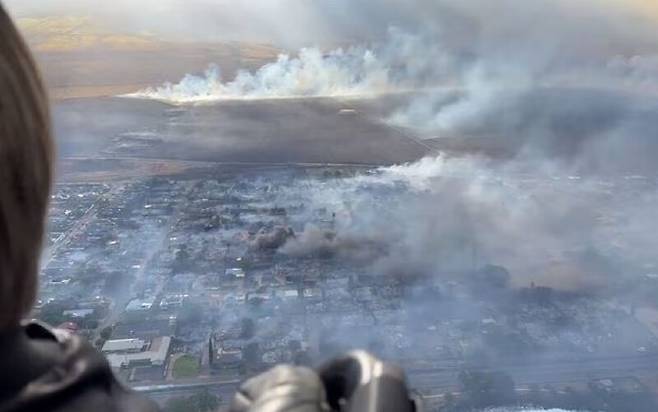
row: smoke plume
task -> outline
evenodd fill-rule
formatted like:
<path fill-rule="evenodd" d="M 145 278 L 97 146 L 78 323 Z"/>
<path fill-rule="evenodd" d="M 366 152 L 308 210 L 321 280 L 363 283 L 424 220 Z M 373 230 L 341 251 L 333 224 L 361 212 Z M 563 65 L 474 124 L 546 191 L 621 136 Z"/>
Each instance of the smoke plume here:
<path fill-rule="evenodd" d="M 382 168 L 375 174 L 337 180 L 321 189 L 303 188 L 311 209 L 327 209 L 336 214 L 332 229 L 309 226 L 285 243 L 280 252 L 297 258 L 305 256 L 335 257 L 358 264 L 373 272 L 404 276 L 423 276 L 470 272 L 490 262 L 509 268 L 514 285 L 527 286 L 532 282 L 565 290 L 595 290 L 617 282 L 620 267 L 630 274 L 654 258 L 650 255 L 656 240 L 650 238 L 654 225 L 645 225 L 658 217 L 649 204 L 656 194 L 647 178 L 618 176 L 605 179 L 568 175 L 551 163 L 524 165 L 519 162 L 492 167 L 479 158 L 449 158 L 440 156 L 426 158 L 411 164 Z M 624 230 L 626 224 L 636 229 Z M 639 228 L 639 222 L 645 222 L 644 228 Z"/>
<path fill-rule="evenodd" d="M 226 99 L 277 98 L 356 95 L 387 91 L 390 87 L 389 69 L 380 62 L 372 51 L 363 48 L 337 49 L 325 55 L 317 48 L 301 49 L 297 58 L 292 58 L 287 55 L 280 55 L 277 61 L 264 66 L 254 73 L 242 71 L 230 82 L 221 82 L 220 69 L 216 66 L 212 66 L 207 69 L 203 76 L 187 75 L 177 84 L 168 83 L 160 87 L 146 89 L 126 96 L 128 97 L 149 98 L 175 103 L 194 103 Z"/>
<path fill-rule="evenodd" d="M 657 45 L 653 20 L 646 16 L 645 10 L 632 5 L 624 5 L 615 0 L 572 2 L 553 0 L 522 2 L 506 0 L 494 6 L 481 1 L 444 0 L 431 3 L 418 0 L 409 5 L 400 1 L 389 1 L 384 6 L 358 1 L 349 5 L 339 1 L 335 7 L 342 13 L 327 13 L 328 20 L 354 14 L 351 20 L 384 14 L 387 21 L 361 25 L 367 33 L 380 35 L 359 46 L 325 52 L 322 47 L 303 48 L 294 57 L 286 54 L 254 73 L 240 72 L 233 80 L 222 81 L 218 67 L 209 67 L 203 76 L 188 75 L 178 83 L 144 90 L 133 95 L 179 103 L 215 100 L 225 98 L 255 98 L 376 94 L 411 88 L 424 89 L 450 85 L 464 89 L 464 96 L 444 109 L 447 113 L 433 113 L 422 126 L 445 129 L 465 121 L 481 108 L 494 107 L 498 95 L 510 91 L 514 93 L 542 86 L 588 83 L 597 87 L 627 87 L 650 84 L 655 86 Z M 394 119 L 404 122 L 404 111 L 399 111 Z M 381 26 L 389 27 L 382 36 Z M 321 2 L 316 9 L 323 11 Z M 418 123 L 419 117 L 409 118 Z"/>
<path fill-rule="evenodd" d="M 294 98 L 323 96 L 340 97 L 372 97 L 390 93 L 406 92 L 379 113 L 367 113 L 393 126 L 407 128 L 422 138 L 458 138 L 464 140 L 473 137 L 502 142 L 518 154 L 565 159 L 582 170 L 646 171 L 655 169 L 653 154 L 658 152 L 657 124 L 652 114 L 658 105 L 658 32 L 654 16 L 638 5 L 613 0 L 572 2 L 557 0 L 522 2 L 507 0 L 492 5 L 481 1 L 444 0 L 437 2 L 416 1 L 413 14 L 410 5 L 391 0 L 381 9 L 363 1 L 335 6 L 340 10 L 353 12 L 355 17 L 385 13 L 388 21 L 369 24 L 362 20 L 365 41 L 360 45 L 326 51 L 321 47 L 305 47 L 295 54 L 285 54 L 254 72 L 241 71 L 231 80 L 222 79 L 220 67 L 210 66 L 202 76 L 189 74 L 180 81 L 142 90 L 127 97 L 155 99 L 177 104 L 206 103 L 224 99 Z M 383 31 L 381 26 L 396 25 Z"/>

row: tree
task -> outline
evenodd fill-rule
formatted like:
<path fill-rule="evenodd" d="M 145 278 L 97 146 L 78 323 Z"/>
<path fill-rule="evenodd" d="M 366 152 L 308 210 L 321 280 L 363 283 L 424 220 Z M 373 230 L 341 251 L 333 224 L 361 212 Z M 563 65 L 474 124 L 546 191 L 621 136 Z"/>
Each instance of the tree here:
<path fill-rule="evenodd" d="M 196 406 L 196 410 L 199 412 L 209 412 L 214 411 L 218 408 L 219 404 L 219 399 L 217 396 L 210 394 L 208 390 L 206 389 L 194 395 L 190 399 L 191 403 Z"/>
<path fill-rule="evenodd" d="M 113 331 L 112 326 L 105 326 L 100 332 L 100 337 L 104 340 L 109 340 Z"/>
<path fill-rule="evenodd" d="M 443 401 L 443 406 L 447 408 L 450 408 L 454 406 L 456 401 L 454 394 L 452 392 L 448 392 L 444 394 Z"/>
<path fill-rule="evenodd" d="M 86 317 L 79 321 L 78 322 L 79 326 L 84 329 L 94 330 L 98 328 L 99 324 L 98 320 L 93 318 L 92 316 L 86 316 Z"/>
<path fill-rule="evenodd" d="M 179 250 L 176 251 L 174 261 L 172 267 L 174 273 L 180 273 L 190 269 L 191 263 L 191 257 L 186 245 L 182 245 Z"/>
<path fill-rule="evenodd" d="M 188 402 L 188 399 L 180 397 L 181 398 L 170 398 L 165 404 L 163 408 L 163 412 L 192 412 L 191 407 Z"/>
<path fill-rule="evenodd" d="M 250 339 L 254 337 L 255 331 L 255 322 L 250 318 L 243 318 L 241 322 L 241 332 L 240 337 L 243 339 Z"/>
<path fill-rule="evenodd" d="M 39 319 L 51 325 L 56 326 L 66 321 L 67 317 L 63 315 L 63 311 L 67 309 L 67 305 L 62 302 L 52 302 L 43 306 L 39 314 Z"/>

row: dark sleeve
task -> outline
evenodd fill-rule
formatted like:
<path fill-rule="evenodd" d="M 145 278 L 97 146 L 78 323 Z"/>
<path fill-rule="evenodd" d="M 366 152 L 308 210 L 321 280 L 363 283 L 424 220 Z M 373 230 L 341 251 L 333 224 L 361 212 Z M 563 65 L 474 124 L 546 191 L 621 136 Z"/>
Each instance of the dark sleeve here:
<path fill-rule="evenodd" d="M 157 404 L 148 398 L 125 387 L 117 380 L 104 356 L 79 336 L 63 336 L 55 336 L 61 352 L 57 362 L 48 372 L 28 384 L 12 401 L 0 406 L 0 412 L 30 412 L 34 411 L 51 412 L 76 412 L 80 411 L 101 412 L 154 412 L 159 410 Z M 56 331 L 52 331 L 53 335 L 57 335 Z"/>
<path fill-rule="evenodd" d="M 109 412 L 113 411 L 122 412 L 154 412 L 159 410 L 157 404 L 143 395 L 131 390 L 118 381 L 104 356 L 85 341 L 80 340 L 76 343 L 80 345 L 69 358 L 73 363 L 69 362 L 67 369 L 72 370 L 78 367 L 83 372 L 78 374 L 74 371 L 69 375 L 75 379 L 71 383 L 70 387 L 64 387 L 62 391 L 63 399 L 62 408 L 55 410 L 63 412 L 76 411 Z"/>

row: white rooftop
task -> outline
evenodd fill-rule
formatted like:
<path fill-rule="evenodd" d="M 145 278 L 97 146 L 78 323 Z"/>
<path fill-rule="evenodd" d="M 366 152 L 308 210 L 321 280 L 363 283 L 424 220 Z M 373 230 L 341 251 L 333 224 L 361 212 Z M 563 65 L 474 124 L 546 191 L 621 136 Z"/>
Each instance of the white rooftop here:
<path fill-rule="evenodd" d="M 171 342 L 171 337 L 167 336 L 156 338 L 152 341 L 150 350 L 136 353 L 122 354 L 113 353 L 106 356 L 112 368 L 118 368 L 130 366 L 131 363 L 149 362 L 153 365 L 162 366 L 166 360 Z"/>
<path fill-rule="evenodd" d="M 143 299 L 134 299 L 130 301 L 126 307 L 126 311 L 145 311 L 151 309 L 155 300 L 155 296 Z"/>
<path fill-rule="evenodd" d="M 66 316 L 71 316 L 75 318 L 83 318 L 94 313 L 94 309 L 74 309 L 72 310 L 66 310 L 62 313 Z"/>
<path fill-rule="evenodd" d="M 132 338 L 130 339 L 120 339 L 110 340 L 106 341 L 102 348 L 102 352 L 110 352 L 133 351 L 137 351 L 142 349 L 146 342 L 140 339 Z"/>
<path fill-rule="evenodd" d="M 243 278 L 245 277 L 245 273 L 243 269 L 241 268 L 229 268 L 225 270 L 225 275 L 230 277 Z"/>

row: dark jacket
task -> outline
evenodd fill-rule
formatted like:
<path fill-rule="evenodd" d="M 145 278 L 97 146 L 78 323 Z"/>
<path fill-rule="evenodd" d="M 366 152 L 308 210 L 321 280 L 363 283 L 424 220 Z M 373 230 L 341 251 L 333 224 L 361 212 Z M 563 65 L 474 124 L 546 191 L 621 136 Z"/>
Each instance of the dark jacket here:
<path fill-rule="evenodd" d="M 36 323 L 30 323 L 22 327 L 0 333 L 0 412 L 55 411 L 59 412 L 78 411 L 107 412 L 112 411 L 130 412 L 134 411 L 145 412 L 158 411 L 157 406 L 151 401 L 121 385 L 115 378 L 105 358 L 88 343 L 78 336 L 73 336 L 61 331 L 53 330 Z"/>

